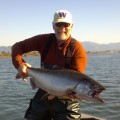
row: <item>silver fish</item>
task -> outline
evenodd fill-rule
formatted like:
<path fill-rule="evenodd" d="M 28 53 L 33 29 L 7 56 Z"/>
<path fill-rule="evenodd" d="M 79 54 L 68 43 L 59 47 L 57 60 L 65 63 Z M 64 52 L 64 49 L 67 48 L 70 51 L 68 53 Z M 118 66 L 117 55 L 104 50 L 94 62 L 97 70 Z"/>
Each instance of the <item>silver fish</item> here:
<path fill-rule="evenodd" d="M 75 71 L 66 69 L 56 70 L 50 70 L 38 68 L 29 68 L 27 69 L 27 73 L 31 78 L 32 76 L 31 82 L 31 86 L 33 87 L 40 88 L 44 90 L 48 93 L 52 95 L 59 96 L 63 96 L 71 94 L 74 94 L 77 98 L 78 100 L 82 98 L 83 100 L 97 102 L 105 102 L 99 96 L 100 93 L 106 88 L 99 83 L 93 79 L 86 75 L 82 73 Z"/>

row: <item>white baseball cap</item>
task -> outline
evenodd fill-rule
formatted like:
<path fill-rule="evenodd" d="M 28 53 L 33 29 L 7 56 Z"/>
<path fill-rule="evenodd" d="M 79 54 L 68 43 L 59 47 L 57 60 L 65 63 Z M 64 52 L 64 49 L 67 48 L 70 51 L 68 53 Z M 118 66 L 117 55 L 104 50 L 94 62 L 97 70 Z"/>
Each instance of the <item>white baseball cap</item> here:
<path fill-rule="evenodd" d="M 54 15 L 53 23 L 63 22 L 68 23 L 73 23 L 72 18 L 72 16 L 70 12 L 66 10 L 58 10 L 60 11 L 56 11 Z"/>

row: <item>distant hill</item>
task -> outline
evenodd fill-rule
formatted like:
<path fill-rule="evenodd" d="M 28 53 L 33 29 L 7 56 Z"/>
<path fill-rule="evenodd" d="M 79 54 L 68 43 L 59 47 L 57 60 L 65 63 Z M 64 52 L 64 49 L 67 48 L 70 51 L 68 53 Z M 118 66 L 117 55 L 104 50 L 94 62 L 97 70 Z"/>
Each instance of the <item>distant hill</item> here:
<path fill-rule="evenodd" d="M 0 53 L 3 52 L 7 52 L 11 53 L 11 46 L 0 46 Z"/>
<path fill-rule="evenodd" d="M 82 42 L 83 45 L 86 51 L 93 51 L 91 52 L 100 51 L 120 51 L 120 42 L 116 43 L 102 44 L 100 44 L 92 42 Z"/>
<path fill-rule="evenodd" d="M 96 52 L 97 51 L 120 51 L 120 42 L 116 43 L 102 44 L 100 44 L 92 42 L 82 42 L 83 45 L 86 51 Z M 5 52 L 10 52 L 11 54 L 11 46 L 0 46 L 0 53 L 4 51 Z"/>

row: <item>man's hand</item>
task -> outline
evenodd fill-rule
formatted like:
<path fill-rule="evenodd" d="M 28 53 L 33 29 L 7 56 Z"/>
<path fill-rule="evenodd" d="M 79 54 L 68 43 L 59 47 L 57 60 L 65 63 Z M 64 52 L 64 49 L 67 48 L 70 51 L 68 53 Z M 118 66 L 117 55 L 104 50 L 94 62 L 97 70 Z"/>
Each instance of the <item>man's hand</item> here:
<path fill-rule="evenodd" d="M 27 68 L 30 67 L 31 67 L 31 65 L 27 63 L 23 63 L 19 66 L 18 71 L 19 75 L 25 82 L 27 77 L 28 77 L 27 72 Z"/>

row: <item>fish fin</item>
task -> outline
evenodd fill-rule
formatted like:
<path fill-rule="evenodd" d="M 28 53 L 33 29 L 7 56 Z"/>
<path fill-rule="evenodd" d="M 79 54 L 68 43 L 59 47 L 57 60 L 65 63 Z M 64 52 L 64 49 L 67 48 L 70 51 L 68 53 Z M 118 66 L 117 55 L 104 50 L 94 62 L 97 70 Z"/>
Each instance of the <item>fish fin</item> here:
<path fill-rule="evenodd" d="M 21 77 L 18 72 L 15 77 L 16 79 L 20 79 Z"/>
<path fill-rule="evenodd" d="M 66 69 L 62 67 L 57 65 L 56 66 L 54 65 L 52 69 L 53 70 L 63 70 Z"/>
<path fill-rule="evenodd" d="M 49 98 L 47 97 L 51 94 L 47 93 L 41 97 L 41 100 L 45 100 Z"/>
<path fill-rule="evenodd" d="M 47 93 L 41 97 L 41 100 L 52 100 L 53 99 L 57 97 L 48 93 Z"/>
<path fill-rule="evenodd" d="M 18 74 L 20 73 L 17 73 L 15 79 L 21 79 L 22 78 L 24 80 L 22 81 L 28 82 L 26 78 L 23 78 Z"/>
<path fill-rule="evenodd" d="M 33 78 L 30 78 L 30 83 L 33 90 L 37 88 L 38 88 L 35 83 Z"/>

